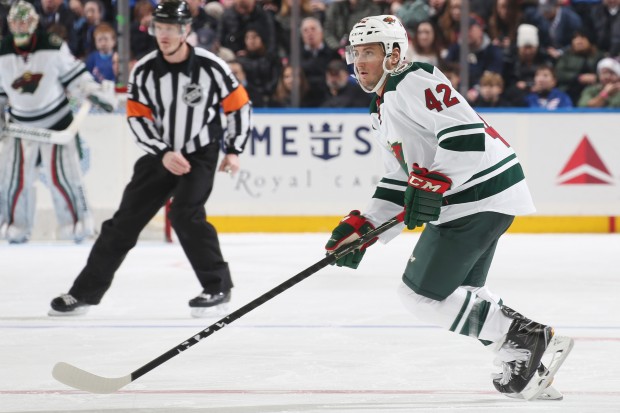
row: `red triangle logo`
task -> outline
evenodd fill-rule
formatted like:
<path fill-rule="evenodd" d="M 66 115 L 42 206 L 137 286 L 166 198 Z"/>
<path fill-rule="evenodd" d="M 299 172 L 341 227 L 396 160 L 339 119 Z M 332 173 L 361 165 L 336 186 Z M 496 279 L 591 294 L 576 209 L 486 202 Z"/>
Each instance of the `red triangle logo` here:
<path fill-rule="evenodd" d="M 562 184 L 609 184 L 609 182 L 604 181 L 598 178 L 586 173 L 584 173 L 568 180 L 562 182 Z"/>
<path fill-rule="evenodd" d="M 594 148 L 588 139 L 587 135 L 584 135 L 582 140 L 562 171 L 560 173 L 560 176 L 582 165 L 589 165 L 601 171 L 610 176 L 611 175 L 605 166 Z"/>

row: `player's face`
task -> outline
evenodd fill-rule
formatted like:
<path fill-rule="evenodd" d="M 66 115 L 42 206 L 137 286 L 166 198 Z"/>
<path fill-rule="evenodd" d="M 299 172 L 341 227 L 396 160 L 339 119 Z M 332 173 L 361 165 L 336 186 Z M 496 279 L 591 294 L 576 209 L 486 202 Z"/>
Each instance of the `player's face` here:
<path fill-rule="evenodd" d="M 385 56 L 382 45 L 378 43 L 358 45 L 353 48 L 354 57 L 353 61 L 356 71 L 357 79 L 363 87 L 369 90 L 374 88 L 380 80 L 384 72 L 383 63 Z"/>
<path fill-rule="evenodd" d="M 170 24 L 158 22 L 154 22 L 153 25 L 154 32 L 159 48 L 165 55 L 178 49 L 180 45 L 184 40 L 182 26 L 178 24 Z"/>

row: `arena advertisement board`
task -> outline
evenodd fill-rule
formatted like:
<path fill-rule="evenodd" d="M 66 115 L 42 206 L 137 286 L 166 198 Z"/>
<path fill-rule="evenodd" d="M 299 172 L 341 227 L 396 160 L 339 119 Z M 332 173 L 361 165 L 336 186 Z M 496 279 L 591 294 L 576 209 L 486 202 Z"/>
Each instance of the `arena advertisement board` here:
<path fill-rule="evenodd" d="M 252 137 L 241 157 L 241 171 L 233 177 L 223 173 L 217 174 L 215 189 L 207 205 L 208 214 L 212 217 L 327 217 L 329 224 L 352 209 L 364 209 L 383 170 L 379 148 L 371 138 L 369 117 L 366 111 L 336 111 L 324 112 L 299 110 L 292 112 L 267 111 L 255 113 Z M 480 113 L 515 149 L 522 163 L 537 209 L 536 216 L 569 217 L 620 217 L 620 112 L 570 112 L 544 113 L 491 111 Z M 137 146 L 122 114 L 91 114 L 80 131 L 87 145 L 88 169 L 85 179 L 88 198 L 98 223 L 111 216 L 118 206 L 124 188 L 131 177 L 134 161 L 144 154 Z M 43 183 L 37 183 L 37 226 L 55 222 L 49 191 Z"/>

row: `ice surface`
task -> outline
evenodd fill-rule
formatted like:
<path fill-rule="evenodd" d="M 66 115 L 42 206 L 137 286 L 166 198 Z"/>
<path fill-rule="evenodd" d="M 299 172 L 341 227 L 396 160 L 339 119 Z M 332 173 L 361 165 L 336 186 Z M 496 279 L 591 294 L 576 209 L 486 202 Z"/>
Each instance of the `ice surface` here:
<path fill-rule="evenodd" d="M 558 374 L 554 386 L 566 396 L 562 402 L 544 401 L 527 402 L 506 398 L 494 392 L 489 373 L 495 372 L 491 353 L 474 340 L 424 324 L 405 311 L 394 294 L 404 267 L 418 235 L 405 233 L 387 245 L 373 245 L 358 270 L 328 267 L 113 394 L 95 395 L 73 390 L 52 379 L 51 370 L 56 361 L 64 361 L 96 374 L 109 377 L 125 376 L 218 320 L 190 318 L 186 301 L 201 291 L 180 246 L 142 241 L 128 256 L 103 302 L 81 318 L 51 318 L 46 315 L 51 298 L 67 290 L 86 260 L 91 245 L 33 243 L 19 246 L 0 244 L 0 412 L 211 412 L 223 413 L 312 412 L 344 413 L 453 411 L 464 412 L 620 412 L 620 235 L 537 235 L 507 234 L 500 243 L 487 285 L 510 306 L 535 319 L 556 326 L 556 333 L 575 337 L 575 348 Z M 235 285 L 232 307 L 236 309 L 321 259 L 327 234 L 221 235 L 222 249 L 232 268 Z"/>

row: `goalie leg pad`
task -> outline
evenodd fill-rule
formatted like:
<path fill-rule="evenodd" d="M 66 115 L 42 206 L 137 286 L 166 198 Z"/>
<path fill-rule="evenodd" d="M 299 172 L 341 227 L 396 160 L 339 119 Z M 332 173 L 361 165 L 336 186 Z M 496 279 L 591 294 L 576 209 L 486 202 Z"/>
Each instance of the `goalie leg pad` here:
<path fill-rule="evenodd" d="M 60 230 L 59 231 L 59 239 L 71 239 L 78 242 L 94 235 L 94 221 L 86 197 L 77 145 L 75 141 L 62 146 L 56 145 L 45 145 L 41 152 L 43 166 L 46 179 L 50 184 L 50 189 Z"/>

